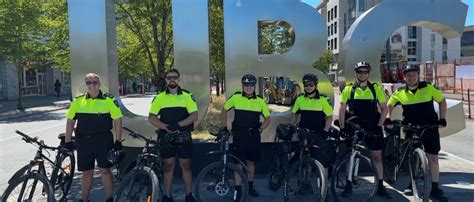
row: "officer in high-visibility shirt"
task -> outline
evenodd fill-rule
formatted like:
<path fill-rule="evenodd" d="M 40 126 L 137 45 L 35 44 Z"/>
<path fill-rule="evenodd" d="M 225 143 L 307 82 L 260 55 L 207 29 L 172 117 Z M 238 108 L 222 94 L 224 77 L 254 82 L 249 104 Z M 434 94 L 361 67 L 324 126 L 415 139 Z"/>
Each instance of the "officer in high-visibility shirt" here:
<path fill-rule="evenodd" d="M 386 116 L 388 112 L 385 94 L 381 86 L 376 83 L 372 83 L 368 81 L 369 76 L 371 69 L 370 64 L 364 61 L 357 63 L 354 68 L 355 75 L 357 80 L 354 84 L 350 84 L 345 87 L 341 94 L 339 116 L 341 129 L 346 133 L 350 133 L 346 127 L 345 129 L 345 120 L 351 118 L 345 116 L 357 116 L 362 123 L 360 123 L 362 128 L 375 135 L 371 136 L 365 137 L 365 141 L 375 165 L 378 177 L 378 182 L 377 195 L 387 199 L 392 198 L 383 185 L 383 169 L 382 158 L 383 136 L 383 131 L 382 126 L 384 125 Z M 343 197 L 349 197 L 352 193 L 352 182 L 347 178 L 346 186 L 342 194 Z"/>
<path fill-rule="evenodd" d="M 172 201 L 171 188 L 176 157 L 178 157 L 186 190 L 185 201 L 190 202 L 195 201 L 192 191 L 192 172 L 191 167 L 192 145 L 191 131 L 193 131 L 194 127 L 193 123 L 198 119 L 198 112 L 197 105 L 192 94 L 188 91 L 183 89 L 179 86 L 180 78 L 180 72 L 176 69 L 170 69 L 165 76 L 167 84 L 166 90 L 156 95 L 152 102 L 149 112 L 148 120 L 151 124 L 159 129 L 160 140 L 161 144 L 160 152 L 164 160 L 164 187 L 163 202 Z M 179 143 L 173 141 L 179 138 Z"/>
<path fill-rule="evenodd" d="M 388 102 L 389 116 L 390 117 L 395 106 L 399 104 L 402 106 L 403 112 L 403 121 L 405 124 L 418 125 L 439 125 L 439 127 L 445 127 L 447 124 L 446 118 L 447 104 L 442 92 L 435 86 L 428 82 L 419 82 L 419 67 L 415 66 L 407 65 L 404 69 L 403 73 L 406 81 L 406 86 L 398 89 L 390 98 Z M 427 129 L 421 138 L 428 161 L 430 173 L 431 174 L 432 186 L 430 197 L 442 201 L 447 201 L 447 198 L 442 190 L 438 187 L 439 179 L 439 171 L 438 154 L 441 148 L 440 143 L 439 128 L 430 128 L 432 129 Z M 413 195 L 411 183 L 403 192 L 407 195 Z M 439 104 L 439 119 L 434 107 L 433 100 Z"/>
<path fill-rule="evenodd" d="M 330 158 L 328 154 L 329 150 L 329 146 L 326 141 L 329 129 L 332 123 L 332 119 L 333 109 L 329 102 L 329 98 L 325 95 L 320 93 L 317 88 L 318 80 L 317 76 L 311 73 L 303 75 L 304 94 L 302 94 L 297 97 L 292 109 L 293 116 L 292 117 L 292 123 L 301 128 L 308 129 L 316 133 L 316 135 L 312 136 L 310 140 L 310 144 L 319 146 L 318 149 L 311 152 L 311 156 L 315 158 L 327 169 Z"/>
<path fill-rule="evenodd" d="M 77 141 L 77 156 L 78 170 L 82 172 L 82 184 L 81 193 L 83 201 L 88 201 L 93 178 L 93 171 L 96 161 L 100 171 L 102 183 L 106 192 L 107 202 L 112 202 L 112 186 L 113 188 L 112 176 L 109 168 L 113 165 L 107 159 L 108 152 L 113 148 L 116 152 L 122 150 L 121 138 L 122 130 L 122 125 L 121 120 L 122 114 L 118 103 L 112 95 L 104 93 L 100 90 L 100 77 L 96 74 L 90 73 L 85 76 L 85 83 L 87 87 L 87 93 L 77 96 L 73 101 L 67 113 L 67 123 L 66 128 L 65 147 L 71 151 L 73 150 L 73 146 L 71 142 L 72 133 L 77 122 L 75 133 Z M 111 130 L 114 128 L 115 134 L 115 144 Z"/>
<path fill-rule="evenodd" d="M 249 171 L 248 175 L 249 191 L 249 196 L 258 197 L 259 193 L 254 189 L 253 182 L 255 170 L 255 164 L 260 158 L 261 132 L 271 123 L 269 109 L 264 99 L 255 93 L 255 86 L 257 81 L 256 76 L 249 74 L 243 76 L 241 80 L 243 91 L 234 93 L 225 103 L 221 113 L 220 122 L 227 130 L 227 112 L 232 109 L 234 109 L 234 118 L 232 125 L 231 133 L 233 137 L 233 154 L 245 163 L 247 164 Z M 236 182 L 237 200 L 240 199 L 242 192 L 240 184 L 241 184 L 241 180 L 239 176 L 235 174 Z M 263 123 L 260 123 L 260 116 L 262 115 L 264 119 Z"/>

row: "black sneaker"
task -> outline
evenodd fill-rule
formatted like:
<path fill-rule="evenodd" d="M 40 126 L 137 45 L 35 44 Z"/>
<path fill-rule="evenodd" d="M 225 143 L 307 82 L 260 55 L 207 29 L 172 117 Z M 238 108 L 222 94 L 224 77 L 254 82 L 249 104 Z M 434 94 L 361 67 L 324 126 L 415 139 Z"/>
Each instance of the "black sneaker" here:
<path fill-rule="evenodd" d="M 385 199 L 392 199 L 392 198 L 388 192 L 386 190 L 384 186 L 380 186 L 377 191 L 377 195 Z"/>
<path fill-rule="evenodd" d="M 242 190 L 241 186 L 236 186 L 234 192 L 234 202 L 240 202 L 240 201 L 242 197 Z"/>
<path fill-rule="evenodd" d="M 190 193 L 186 195 L 185 198 L 185 202 L 195 202 L 196 201 L 192 193 Z"/>
<path fill-rule="evenodd" d="M 162 200 L 162 202 L 173 202 L 173 200 L 172 196 L 163 195 Z"/>
<path fill-rule="evenodd" d="M 352 182 L 348 181 L 346 181 L 346 185 L 343 192 L 342 193 L 342 197 L 347 198 L 351 196 L 352 194 Z"/>
<path fill-rule="evenodd" d="M 447 202 L 448 200 L 448 199 L 444 194 L 444 193 L 441 189 L 437 188 L 438 189 L 432 189 L 430 194 L 430 198 L 438 201 Z"/>
<path fill-rule="evenodd" d="M 109 198 L 105 201 L 108 202 L 114 202 L 113 198 L 111 198 L 113 197 Z"/>
<path fill-rule="evenodd" d="M 411 182 L 404 190 L 404 192 L 403 190 L 404 195 L 409 196 L 413 196 L 413 192 Z"/>
<path fill-rule="evenodd" d="M 259 193 L 252 187 L 254 186 L 249 186 L 249 195 L 253 197 L 259 197 Z"/>

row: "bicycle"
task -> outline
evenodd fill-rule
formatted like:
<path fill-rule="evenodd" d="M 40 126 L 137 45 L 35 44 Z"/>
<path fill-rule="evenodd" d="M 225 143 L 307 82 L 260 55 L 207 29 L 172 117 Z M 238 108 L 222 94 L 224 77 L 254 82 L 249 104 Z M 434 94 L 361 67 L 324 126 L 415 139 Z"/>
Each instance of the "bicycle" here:
<path fill-rule="evenodd" d="M 299 144 L 294 154 L 298 154 L 298 160 L 289 166 L 289 171 L 286 176 L 286 180 L 283 184 L 283 197 L 285 202 L 290 201 L 290 196 L 296 201 L 318 201 L 325 201 L 327 193 L 327 174 L 323 165 L 316 159 L 311 156 L 311 151 L 320 147 L 313 144 L 314 138 L 321 138 L 319 135 L 312 131 L 302 128 L 297 128 L 297 131 L 299 139 Z M 289 154 L 289 159 L 291 159 L 293 155 Z M 326 141 L 326 137 L 320 141 Z"/>
<path fill-rule="evenodd" d="M 71 186 L 75 169 L 75 156 L 62 146 L 64 143 L 64 132 L 57 137 L 62 141 L 58 147 L 52 147 L 45 144 L 43 140 L 39 140 L 38 137 L 33 138 L 17 130 L 16 133 L 22 136 L 22 140 L 28 143 L 38 146 L 38 149 L 33 160 L 28 164 L 19 169 L 8 181 L 8 186 L 2 196 L 2 201 L 19 200 L 44 201 L 65 200 Z M 44 150 L 58 151 L 54 161 L 48 158 L 44 153 L 45 152 L 50 153 Z M 47 161 L 52 167 L 49 180 L 44 162 Z M 17 199 L 13 198 L 17 195 Z M 22 197 L 27 197 L 26 199 Z"/>
<path fill-rule="evenodd" d="M 427 130 L 434 128 L 438 128 L 439 126 L 435 124 L 422 126 L 418 125 L 410 125 L 402 124 L 402 120 L 394 120 L 392 125 L 399 129 L 401 128 L 405 132 L 412 132 L 412 135 L 405 135 L 404 141 L 400 139 L 400 130 L 398 130 L 398 134 L 394 134 L 387 137 L 388 138 L 385 153 L 384 168 L 388 183 L 395 183 L 398 179 L 399 172 L 406 159 L 408 159 L 408 164 L 413 193 L 415 201 L 429 201 L 429 197 L 431 190 L 431 180 L 428 165 L 428 161 L 425 153 L 423 149 L 421 138 Z M 393 147 L 391 152 L 388 149 L 389 147 Z"/>
<path fill-rule="evenodd" d="M 122 179 L 118 187 L 114 197 L 116 201 L 156 201 L 160 200 L 159 194 L 164 192 L 159 182 L 162 178 L 162 161 L 159 149 L 159 135 L 157 140 L 152 140 L 151 138 L 147 138 L 137 132 L 125 127 L 122 128 L 130 133 L 128 134 L 136 139 L 139 139 L 145 141 L 145 145 L 142 150 L 142 151 L 137 157 L 136 161 L 128 165 L 123 172 L 124 177 Z"/>
<path fill-rule="evenodd" d="M 197 177 L 194 186 L 194 194 L 197 201 L 232 201 L 237 199 L 237 190 L 235 189 L 236 183 L 233 175 L 239 175 L 241 179 L 241 184 L 242 194 L 239 201 L 245 201 L 248 193 L 248 186 L 247 177 L 242 170 L 236 164 L 229 162 L 232 160 L 240 164 L 247 173 L 248 169 L 244 163 L 237 157 L 230 153 L 229 144 L 230 133 L 226 130 L 221 129 L 217 134 L 210 133 L 217 138 L 213 141 L 220 143 L 220 150 L 211 151 L 206 155 L 213 155 L 220 154 L 220 160 L 212 163 L 203 168 Z"/>
<path fill-rule="evenodd" d="M 371 201 L 377 191 L 378 179 L 374 164 L 370 157 L 367 157 L 365 154 L 368 150 L 363 143 L 366 136 L 375 136 L 375 134 L 368 133 L 357 123 L 359 119 L 354 116 L 345 121 L 346 125 L 352 128 L 354 132 L 352 136 L 346 137 L 346 141 L 350 142 L 350 151 L 346 153 L 343 157 L 336 162 L 331 178 L 331 191 L 333 196 L 336 201 L 340 201 L 335 188 L 344 189 L 348 181 L 351 182 L 353 189 L 357 189 L 356 198 L 367 198 L 368 201 Z M 339 126 L 338 120 L 334 123 Z"/>

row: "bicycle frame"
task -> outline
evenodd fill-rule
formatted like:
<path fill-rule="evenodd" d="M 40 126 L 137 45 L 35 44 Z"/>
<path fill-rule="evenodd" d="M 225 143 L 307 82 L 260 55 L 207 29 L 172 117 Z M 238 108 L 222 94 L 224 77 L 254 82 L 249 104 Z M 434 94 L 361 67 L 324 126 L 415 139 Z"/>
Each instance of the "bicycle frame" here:
<path fill-rule="evenodd" d="M 242 162 L 239 158 L 232 154 L 231 155 L 229 144 L 230 146 L 230 140 L 229 142 L 230 137 L 229 134 L 223 134 L 221 138 L 223 138 L 220 140 L 215 140 L 220 142 L 221 143 L 220 150 L 214 150 L 207 153 L 207 155 L 214 155 L 218 154 L 221 156 L 220 161 L 225 165 L 229 163 L 230 163 L 229 160 L 234 160 L 238 162 L 242 167 L 245 172 L 248 173 L 249 171 L 248 167 L 246 166 L 244 162 Z M 217 137 L 216 139 L 218 139 L 217 134 L 211 134 L 213 133 L 210 134 Z"/>

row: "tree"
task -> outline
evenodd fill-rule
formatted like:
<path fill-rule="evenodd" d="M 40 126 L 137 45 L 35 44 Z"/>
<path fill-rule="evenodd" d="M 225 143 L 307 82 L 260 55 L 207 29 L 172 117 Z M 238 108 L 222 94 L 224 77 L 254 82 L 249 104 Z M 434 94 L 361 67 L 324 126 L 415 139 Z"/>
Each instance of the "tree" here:
<path fill-rule="evenodd" d="M 280 54 L 285 52 L 289 50 L 293 45 L 295 37 L 295 33 L 289 24 L 284 21 L 260 21 L 258 27 L 259 25 L 259 54 Z"/>
<path fill-rule="evenodd" d="M 49 56 L 49 60 L 55 64 L 53 65 L 63 71 L 70 72 L 70 55 L 69 36 L 68 15 L 67 1 L 62 2 L 60 1 L 58 2 L 49 2 L 43 3 L 43 9 L 45 21 L 45 28 L 47 28 L 48 39 L 47 42 L 47 48 Z"/>
<path fill-rule="evenodd" d="M 313 67 L 326 74 L 330 71 L 329 70 L 330 65 L 334 63 L 335 61 L 333 54 L 331 50 L 327 49 L 328 50 L 325 50 L 319 60 L 318 60 L 313 63 Z"/>
<path fill-rule="evenodd" d="M 216 84 L 216 90 L 217 96 L 224 92 L 224 88 L 220 89 L 219 83 L 224 83 L 225 73 L 225 67 L 224 36 L 224 24 L 223 9 L 222 0 L 211 0 L 209 7 L 209 21 L 210 43 L 210 68 L 211 76 L 215 78 Z"/>
<path fill-rule="evenodd" d="M 146 56 L 147 64 L 152 71 L 152 80 L 160 90 L 165 88 L 166 83 L 164 78 L 165 70 L 173 66 L 173 40 L 171 22 L 171 0 L 161 0 L 159 1 L 131 1 L 125 4 L 124 3 L 116 2 L 117 8 L 117 13 L 120 19 L 120 23 L 123 23 L 125 27 L 133 33 L 138 39 Z"/>
<path fill-rule="evenodd" d="M 17 69 L 18 83 L 18 89 L 19 95 L 17 108 L 23 111 L 24 107 L 22 102 L 23 88 L 23 79 L 22 77 L 24 68 L 32 68 L 43 67 L 48 63 L 46 58 L 47 54 L 47 49 L 45 45 L 46 38 L 45 37 L 44 20 L 42 17 L 42 4 L 34 1 L 5 1 L 0 4 L 0 28 L 0 55 L 6 56 L 8 61 L 15 64 Z"/>

